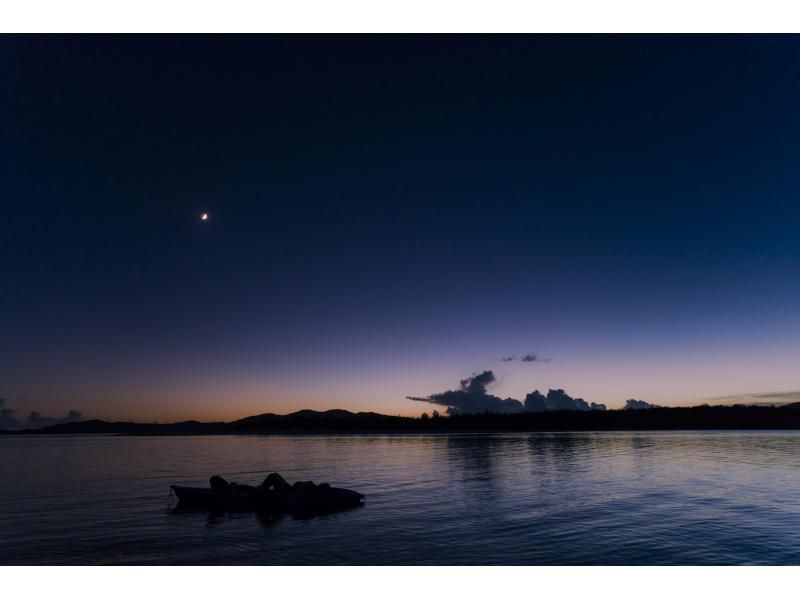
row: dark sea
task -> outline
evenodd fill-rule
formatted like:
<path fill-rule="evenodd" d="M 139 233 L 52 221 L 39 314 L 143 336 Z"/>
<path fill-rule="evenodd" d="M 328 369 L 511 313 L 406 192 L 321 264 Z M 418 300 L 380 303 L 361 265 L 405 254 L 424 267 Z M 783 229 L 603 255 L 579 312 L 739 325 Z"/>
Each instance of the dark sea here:
<path fill-rule="evenodd" d="M 478 435 L 252 436 L 129 437 L 123 436 L 0 436 L 0 565 L 20 564 L 377 565 L 533 565 L 800 564 L 800 433 L 796 432 L 617 432 Z M 311 518 L 176 510 L 169 500 L 169 484 L 206 486 L 212 473 L 240 483 L 258 484 L 271 471 L 280 471 L 288 480 L 313 480 L 360 491 L 367 496 L 365 507 Z"/>

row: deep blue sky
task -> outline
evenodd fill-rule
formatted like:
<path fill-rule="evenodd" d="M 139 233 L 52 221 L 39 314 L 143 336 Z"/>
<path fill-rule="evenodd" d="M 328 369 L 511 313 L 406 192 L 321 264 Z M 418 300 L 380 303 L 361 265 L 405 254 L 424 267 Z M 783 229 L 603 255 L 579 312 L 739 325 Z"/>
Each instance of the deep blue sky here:
<path fill-rule="evenodd" d="M 259 412 L 334 407 L 414 414 L 426 406 L 403 399 L 446 390 L 474 371 L 495 370 L 494 394 L 519 398 L 534 388 L 557 388 L 617 407 L 630 397 L 670 404 L 723 395 L 799 389 L 800 219 L 800 40 L 796 37 L 681 36 L 201 37 L 1 37 L 0 41 L 0 395 L 22 415 L 30 406 L 57 416 L 74 407 L 91 416 L 143 419 L 228 418 Z M 501 362 L 499 357 L 534 351 L 551 362 Z"/>

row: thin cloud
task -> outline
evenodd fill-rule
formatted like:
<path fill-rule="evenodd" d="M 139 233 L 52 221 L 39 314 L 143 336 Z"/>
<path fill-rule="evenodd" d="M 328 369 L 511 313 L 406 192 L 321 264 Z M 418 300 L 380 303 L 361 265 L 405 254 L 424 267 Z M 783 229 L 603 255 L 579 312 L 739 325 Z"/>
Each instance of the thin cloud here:
<path fill-rule="evenodd" d="M 800 391 L 787 391 L 783 392 L 775 392 L 763 393 L 752 395 L 757 398 L 764 399 L 773 399 L 792 400 L 796 401 L 800 400 Z"/>
<path fill-rule="evenodd" d="M 520 361 L 525 362 L 548 362 L 552 360 L 549 358 L 542 358 L 538 357 L 535 353 L 528 353 L 521 358 Z"/>
<path fill-rule="evenodd" d="M 732 395 L 727 395 L 702 399 L 702 402 L 708 404 L 773 404 L 777 405 L 796 402 L 800 402 L 800 390 L 792 390 L 788 391 L 778 391 L 755 393 L 743 393 Z"/>
<path fill-rule="evenodd" d="M 515 355 L 505 356 L 500 358 L 500 361 L 504 362 L 508 362 L 517 361 L 526 363 L 543 362 L 550 362 L 552 358 L 545 358 L 539 357 L 536 353 L 530 352 L 519 356 Z"/>

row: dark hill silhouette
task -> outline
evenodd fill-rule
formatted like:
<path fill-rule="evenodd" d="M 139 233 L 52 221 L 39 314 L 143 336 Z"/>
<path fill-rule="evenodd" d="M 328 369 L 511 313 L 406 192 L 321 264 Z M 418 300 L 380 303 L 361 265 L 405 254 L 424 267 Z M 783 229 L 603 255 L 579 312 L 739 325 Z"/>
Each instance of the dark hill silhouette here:
<path fill-rule="evenodd" d="M 395 426 L 401 429 L 403 420 L 414 420 L 409 418 L 389 416 L 371 412 L 364 412 L 354 413 L 346 410 L 336 409 L 325 411 L 316 411 L 307 409 L 284 415 L 278 415 L 270 413 L 248 417 L 229 423 L 236 432 L 260 432 L 264 430 L 287 432 L 322 431 L 367 431 Z"/>
<path fill-rule="evenodd" d="M 318 411 L 305 409 L 285 415 L 278 415 L 270 413 L 246 417 L 230 423 L 237 425 L 249 425 L 260 422 L 272 422 L 280 420 L 317 419 L 323 420 L 332 419 L 363 418 L 370 417 L 377 417 L 381 418 L 392 417 L 372 412 L 363 412 L 355 413 L 341 409 L 335 409 L 324 411 Z"/>
<path fill-rule="evenodd" d="M 444 417 L 417 418 L 385 415 L 371 412 L 354 413 L 344 410 L 317 411 L 303 410 L 285 415 L 266 413 L 228 422 L 203 423 L 192 420 L 168 424 L 117 422 L 94 420 L 59 424 L 44 428 L 2 433 L 33 434 L 119 434 L 142 435 L 229 434 L 374 433 L 485 432 L 604 430 L 667 430 L 800 429 L 800 402 L 781 406 L 708 406 L 596 411 L 551 411 L 543 412 L 460 414 Z"/>
<path fill-rule="evenodd" d="M 228 433 L 228 424 L 223 422 L 209 423 L 204 423 L 192 420 L 181 422 L 165 424 L 124 422 L 109 422 L 101 420 L 88 420 L 84 421 L 59 424 L 39 429 L 25 430 L 11 433 L 34 434 L 122 434 L 155 435 L 204 434 Z"/>

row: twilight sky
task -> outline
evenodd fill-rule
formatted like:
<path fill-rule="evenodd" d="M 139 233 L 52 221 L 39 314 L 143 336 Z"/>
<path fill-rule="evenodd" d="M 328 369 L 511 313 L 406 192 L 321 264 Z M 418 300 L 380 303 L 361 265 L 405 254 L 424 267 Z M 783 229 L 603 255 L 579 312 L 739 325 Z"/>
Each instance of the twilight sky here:
<path fill-rule="evenodd" d="M 786 392 L 800 389 L 800 108 L 800 41 L 795 37 L 682 36 L 328 37 L 116 37 L 2 36 L 0 48 L 0 398 L 23 419 L 32 409 L 56 418 L 73 408 L 90 417 L 145 420 L 230 419 L 256 413 L 334 407 L 416 415 L 431 406 L 404 398 L 449 390 L 475 371 L 494 370 L 493 394 L 521 399 L 533 389 L 563 388 L 573 395 L 619 408 L 630 397 L 672 406 L 728 395 Z M 533 352 L 549 361 L 501 360 Z"/>

